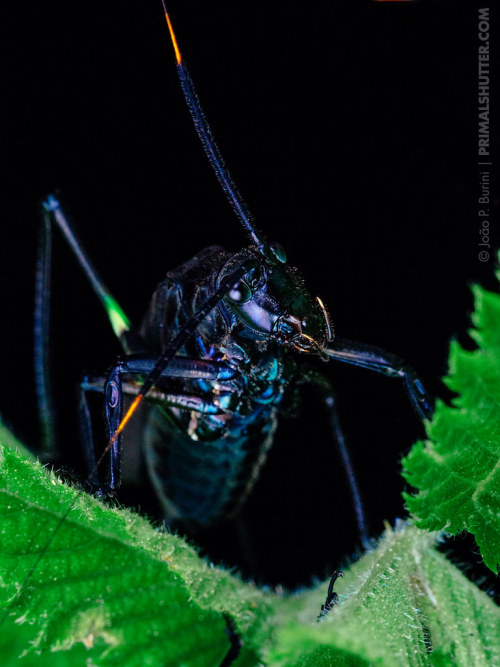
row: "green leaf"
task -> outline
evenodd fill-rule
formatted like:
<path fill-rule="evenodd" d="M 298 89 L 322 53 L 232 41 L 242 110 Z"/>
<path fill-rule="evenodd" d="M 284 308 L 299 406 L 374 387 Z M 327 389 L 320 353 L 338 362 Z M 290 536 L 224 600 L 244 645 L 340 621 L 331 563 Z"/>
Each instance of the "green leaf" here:
<path fill-rule="evenodd" d="M 456 341 L 451 344 L 449 364 L 450 370 L 445 382 L 458 395 L 449 407 L 442 402 L 437 402 L 435 414 L 428 428 L 429 441 L 417 443 L 403 461 L 404 475 L 407 481 L 420 491 L 415 497 L 405 493 L 407 505 L 419 527 L 432 530 L 443 529 L 452 534 L 466 530 L 474 535 L 486 565 L 496 573 L 500 559 L 500 296 L 477 287 L 473 288 L 475 299 L 474 328 L 470 333 L 479 347 L 473 351 L 465 351 Z"/>
<path fill-rule="evenodd" d="M 103 665 L 218 665 L 229 649 L 224 613 L 234 618 L 240 631 L 252 637 L 254 633 L 254 598 L 259 600 L 262 614 L 266 608 L 262 594 L 255 587 L 245 586 L 226 572 L 209 568 L 181 538 L 156 531 L 143 519 L 128 511 L 111 509 L 82 492 L 66 486 L 52 474 L 46 474 L 42 467 L 21 459 L 15 451 L 2 446 L 0 470 L 1 541 L 0 546 L 0 602 L 7 615 L 0 634 L 4 638 L 18 627 L 22 635 L 10 656 L 12 663 L 22 653 L 44 657 L 52 664 L 54 652 L 64 652 L 71 663 Z M 257 665 L 257 658 L 247 651 L 238 664 Z M 4 652 L 2 664 L 9 664 Z M 19 642 L 25 646 L 19 652 Z"/>
<path fill-rule="evenodd" d="M 297 603 L 297 621 L 282 625 L 277 633 L 277 641 L 270 653 L 272 659 L 269 664 L 291 667 L 315 667 L 319 665 L 379 665 L 399 667 L 410 665 L 453 665 L 482 666 L 500 664 L 500 611 L 488 597 L 462 575 L 434 546 L 436 535 L 402 525 L 395 532 L 388 528 L 377 549 L 367 554 L 351 567 L 336 587 L 342 604 L 334 608 L 323 624 L 296 622 L 311 615 L 317 604 L 317 592 L 305 593 Z"/>
<path fill-rule="evenodd" d="M 335 586 L 341 600 L 322 624 L 315 623 L 329 583 L 287 598 L 266 592 L 200 560 L 192 547 L 179 537 L 155 530 L 146 521 L 128 511 L 112 509 L 81 492 L 64 485 L 56 476 L 25 460 L 14 451 L 0 447 L 0 506 L 1 510 L 0 577 L 0 607 L 5 611 L 0 630 L 1 665 L 59 665 L 126 666 L 141 665 L 218 667 L 229 649 L 226 618 L 232 618 L 244 646 L 233 667 L 296 665 L 427 665 L 432 644 L 432 665 L 476 666 L 500 664 L 500 610 L 433 547 L 436 537 L 415 528 L 388 529 L 377 548 L 360 559 Z"/>
<path fill-rule="evenodd" d="M 5 425 L 0 416 L 0 443 L 5 445 L 12 449 L 14 449 L 20 453 L 26 458 L 34 462 L 37 460 L 35 455 L 26 448 L 16 437 L 9 428 Z"/>

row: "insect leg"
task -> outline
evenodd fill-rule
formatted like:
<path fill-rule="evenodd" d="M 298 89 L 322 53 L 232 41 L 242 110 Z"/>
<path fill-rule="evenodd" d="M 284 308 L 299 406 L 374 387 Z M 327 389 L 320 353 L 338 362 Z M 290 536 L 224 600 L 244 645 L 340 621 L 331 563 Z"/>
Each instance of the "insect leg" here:
<path fill-rule="evenodd" d="M 226 633 L 230 641 L 231 645 L 226 655 L 218 667 L 230 667 L 234 662 L 240 653 L 242 644 L 240 635 L 237 633 L 235 624 L 232 618 L 225 614 L 224 617 L 226 624 Z"/>
<path fill-rule="evenodd" d="M 87 394 L 89 391 L 102 393 L 106 393 L 106 403 L 118 401 L 117 408 L 120 413 L 123 400 L 121 391 L 113 394 L 114 386 L 107 386 L 105 378 L 101 377 L 90 381 L 86 378 L 80 383 L 78 393 L 78 414 L 80 426 L 80 433 L 84 454 L 85 463 L 87 470 L 87 477 L 86 482 L 94 492 L 96 491 L 102 495 L 105 495 L 107 489 L 101 484 L 98 471 L 101 460 L 96 458 L 91 415 L 87 399 Z M 119 473 L 119 461 L 113 459 L 113 463 L 110 466 L 110 476 L 113 480 Z M 108 486 L 113 488 L 112 482 Z"/>
<path fill-rule="evenodd" d="M 227 380 L 234 377 L 235 373 L 234 369 L 226 363 L 199 359 L 193 359 L 186 357 L 173 357 L 168 364 L 162 371 L 160 377 L 177 377 L 186 379 Z M 116 367 L 121 375 L 128 374 L 142 374 L 147 375 L 154 370 L 160 355 L 146 354 L 138 354 L 136 355 L 128 355 L 125 359 L 121 360 L 117 363 Z"/>
<path fill-rule="evenodd" d="M 128 319 L 103 283 L 72 230 L 59 202 L 53 195 L 49 195 L 42 204 L 42 210 L 36 272 L 34 326 L 34 356 L 35 382 L 42 436 L 41 459 L 54 461 L 56 453 L 54 415 L 52 404 L 52 393 L 50 385 L 49 360 L 50 275 L 51 271 L 52 239 L 51 231 L 53 223 L 59 228 L 107 313 L 113 329 L 126 351 L 130 351 L 127 342 L 132 333 Z"/>
<path fill-rule="evenodd" d="M 50 214 L 42 208 L 42 222 L 39 235 L 35 287 L 34 336 L 34 365 L 35 383 L 41 432 L 41 444 L 40 459 L 47 461 L 54 461 L 56 452 L 54 416 L 48 359 L 48 342 L 50 299 L 50 282 L 52 247 Z"/>
<path fill-rule="evenodd" d="M 80 434 L 84 455 L 85 463 L 87 471 L 87 483 L 94 489 L 99 489 L 99 483 L 93 436 L 91 417 L 87 399 L 87 393 L 89 390 L 86 379 L 79 385 L 78 392 L 78 415 L 80 427 Z M 104 380 L 102 380 L 101 389 L 92 388 L 93 391 L 103 391 Z"/>
<path fill-rule="evenodd" d="M 411 402 L 422 419 L 429 419 L 432 415 L 433 409 L 422 383 L 413 369 L 397 357 L 378 348 L 348 341 L 336 341 L 335 347 L 327 348 L 325 352 L 329 358 L 335 360 L 365 368 L 390 377 L 402 378 Z"/>
<path fill-rule="evenodd" d="M 360 541 L 365 546 L 368 542 L 368 536 L 366 524 L 365 512 L 359 488 L 354 470 L 338 416 L 336 401 L 334 392 L 329 381 L 322 375 L 314 369 L 311 369 L 301 374 L 299 382 L 311 384 L 321 395 L 323 403 L 328 411 L 333 432 L 345 472 L 349 485 L 355 514 Z"/>
<path fill-rule="evenodd" d="M 120 484 L 120 447 L 110 448 L 111 456 L 107 482 L 104 486 L 99 477 L 99 469 L 102 456 L 97 461 L 95 449 L 91 416 L 86 395 L 90 392 L 106 394 L 105 409 L 107 429 L 108 434 L 120 421 L 123 404 L 123 396 L 136 396 L 139 392 L 141 386 L 139 382 L 124 382 L 121 378 L 121 372 L 111 373 L 108 383 L 105 377 L 86 378 L 80 383 L 78 391 L 78 408 L 81 438 L 87 472 L 86 482 L 94 492 L 104 495 L 117 488 Z M 220 411 L 212 403 L 198 396 L 175 393 L 167 393 L 154 389 L 148 395 L 147 400 L 164 406 L 175 407 L 203 413 Z M 155 357 L 145 367 L 146 372 L 150 365 L 154 365 Z M 182 358 L 183 363 L 191 360 Z M 127 369 L 127 375 L 131 370 Z"/>
<path fill-rule="evenodd" d="M 137 382 L 135 386 L 129 385 L 125 393 L 139 395 L 142 387 L 142 381 L 156 368 L 159 356 L 142 354 L 129 356 L 115 365 L 109 372 L 106 378 L 103 389 L 105 396 L 105 417 L 108 436 L 111 441 L 109 471 L 109 489 L 114 490 L 120 485 L 120 472 L 121 431 L 119 429 L 123 415 L 123 377 L 137 377 Z M 177 377 L 193 380 L 203 379 L 208 380 L 214 380 L 229 379 L 234 376 L 235 371 L 225 363 L 179 357 L 173 357 L 164 369 L 158 379 L 164 380 L 168 378 Z M 178 392 L 172 395 L 160 392 L 155 396 L 155 392 L 149 392 L 148 397 L 152 400 L 158 400 L 166 404 L 188 410 L 206 413 L 216 413 L 221 410 L 212 401 L 206 401 L 198 396 Z M 113 437 L 118 431 L 118 437 Z"/>
<path fill-rule="evenodd" d="M 321 622 L 328 614 L 331 610 L 338 602 L 338 595 L 333 589 L 335 583 L 339 577 L 343 577 L 343 571 L 335 571 L 332 576 L 329 585 L 325 602 L 321 607 L 320 613 L 317 618 L 317 622 Z"/>
<path fill-rule="evenodd" d="M 105 309 L 115 334 L 119 340 L 131 328 L 129 320 L 100 277 L 73 231 L 61 207 L 60 203 L 54 195 L 48 195 L 47 199 L 42 204 L 42 214 L 45 226 L 50 226 L 53 222 L 60 230 L 86 276 L 92 288 Z"/>
<path fill-rule="evenodd" d="M 368 545 L 368 535 L 364 507 L 354 469 L 339 421 L 336 401 L 332 392 L 331 394 L 325 397 L 325 404 L 329 412 L 332 427 L 349 485 L 357 523 L 359 538 L 363 546 Z"/>

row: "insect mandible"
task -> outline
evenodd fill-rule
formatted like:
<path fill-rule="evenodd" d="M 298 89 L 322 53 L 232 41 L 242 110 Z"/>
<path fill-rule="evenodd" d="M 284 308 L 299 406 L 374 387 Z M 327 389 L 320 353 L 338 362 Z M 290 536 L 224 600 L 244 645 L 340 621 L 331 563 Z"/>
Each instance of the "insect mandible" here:
<path fill-rule="evenodd" d="M 51 225 L 60 227 L 105 308 L 125 354 L 105 377 L 89 378 L 81 384 L 80 401 L 86 458 L 92 485 L 106 494 L 119 488 L 122 436 L 127 436 L 127 425 L 139 403 L 148 403 L 142 448 L 149 476 L 170 523 L 211 525 L 238 512 L 253 487 L 271 445 L 283 403 L 307 385 L 317 392 L 330 418 L 349 479 L 359 534 L 364 541 L 368 535 L 361 500 L 338 421 L 333 389 L 315 361 L 340 361 L 403 380 L 412 403 L 422 418 L 430 416 L 431 405 L 415 372 L 395 357 L 376 348 L 335 340 L 333 323 L 321 299 L 310 294 L 296 270 L 287 264 L 284 249 L 268 240 L 254 222 L 225 165 L 207 123 L 168 20 L 183 92 L 206 155 L 235 213 L 248 236 L 250 245 L 233 254 L 215 245 L 170 272 L 156 290 L 140 328 L 134 328 L 98 276 L 72 232 L 57 197 L 49 196 L 44 203 L 44 241 L 41 246 L 37 285 L 36 337 L 38 394 L 47 447 L 52 448 L 53 432 L 47 374 L 48 287 Z M 105 415 L 109 441 L 109 456 L 106 480 L 99 472 L 88 415 L 87 392 L 101 391 L 105 398 Z M 132 404 L 124 411 L 124 397 L 131 397 Z"/>

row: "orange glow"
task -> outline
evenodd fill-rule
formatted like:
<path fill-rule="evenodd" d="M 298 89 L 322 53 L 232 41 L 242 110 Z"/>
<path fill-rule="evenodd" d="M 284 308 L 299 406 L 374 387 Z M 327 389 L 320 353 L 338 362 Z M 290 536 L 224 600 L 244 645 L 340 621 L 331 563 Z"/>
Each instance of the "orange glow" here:
<path fill-rule="evenodd" d="M 112 446 L 116 440 L 119 435 L 123 430 L 126 425 L 139 405 L 143 398 L 143 394 L 138 394 L 130 406 L 125 415 L 121 421 L 117 429 L 113 435 L 109 443 L 108 447 Z"/>
<path fill-rule="evenodd" d="M 175 53 L 177 64 L 181 64 L 181 55 L 173 29 L 173 27 L 169 17 L 168 12 L 165 11 L 165 16 L 169 30 L 171 38 Z"/>

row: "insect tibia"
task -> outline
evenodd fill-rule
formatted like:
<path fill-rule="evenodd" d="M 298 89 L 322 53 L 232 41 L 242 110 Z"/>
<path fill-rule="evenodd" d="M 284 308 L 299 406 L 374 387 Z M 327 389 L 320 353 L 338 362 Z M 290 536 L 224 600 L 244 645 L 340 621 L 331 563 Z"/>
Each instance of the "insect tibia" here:
<path fill-rule="evenodd" d="M 241 651 L 242 643 L 241 638 L 236 629 L 235 623 L 229 615 L 225 614 L 224 618 L 226 622 L 226 633 L 231 644 L 230 648 L 223 660 L 218 667 L 229 667 L 236 659 Z"/>

